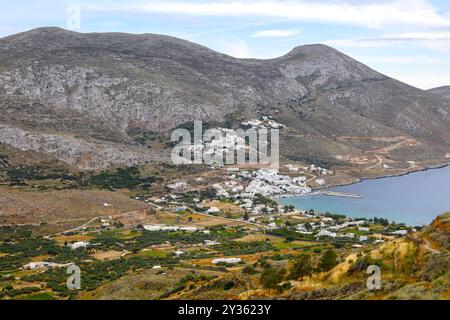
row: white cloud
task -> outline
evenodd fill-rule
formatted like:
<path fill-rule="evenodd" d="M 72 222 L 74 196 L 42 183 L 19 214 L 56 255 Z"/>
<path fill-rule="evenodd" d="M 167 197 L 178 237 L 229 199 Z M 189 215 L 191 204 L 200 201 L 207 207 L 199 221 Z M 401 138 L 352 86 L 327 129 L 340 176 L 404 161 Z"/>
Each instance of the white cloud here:
<path fill-rule="evenodd" d="M 365 48 L 385 46 L 393 43 L 390 41 L 382 41 L 382 38 L 373 38 L 369 39 L 359 38 L 352 38 L 350 39 L 336 39 L 323 41 L 320 43 L 330 46 L 338 48 L 340 47 L 359 48 Z"/>
<path fill-rule="evenodd" d="M 374 38 L 363 38 L 343 39 L 322 41 L 322 43 L 335 47 L 365 48 L 386 46 L 398 43 L 416 43 L 433 50 L 445 52 L 450 51 L 450 32 L 437 31 L 435 32 L 421 32 L 403 33 L 391 34 Z"/>
<path fill-rule="evenodd" d="M 238 58 L 249 58 L 250 56 L 250 52 L 248 44 L 243 40 L 239 40 L 237 41 L 223 41 L 221 45 L 221 47 L 222 47 L 220 51 L 233 57 Z"/>
<path fill-rule="evenodd" d="M 434 32 L 420 32 L 400 33 L 387 35 L 386 38 L 406 40 L 410 39 L 415 40 L 449 40 L 450 38 L 450 32 L 447 32 L 438 31 Z"/>
<path fill-rule="evenodd" d="M 450 18 L 443 15 L 433 6 L 425 0 L 387 0 L 375 2 L 335 1 L 320 2 L 309 0 L 305 1 L 281 0 L 246 1 L 240 0 L 226 1 L 222 0 L 196 1 L 191 0 L 183 1 L 150 1 L 136 0 L 123 3 L 114 3 L 108 2 L 101 5 L 85 1 L 83 7 L 85 9 L 104 11 L 124 11 L 175 14 L 206 16 L 257 16 L 282 18 L 300 21 L 308 21 L 328 23 L 337 23 L 377 28 L 400 25 L 407 26 L 445 27 L 450 26 Z"/>
<path fill-rule="evenodd" d="M 425 55 L 416 55 L 404 56 L 400 55 L 394 56 L 376 56 L 378 55 L 370 56 L 359 56 L 355 55 L 354 58 L 364 63 L 372 63 L 395 64 L 409 64 L 418 63 L 439 64 L 443 62 L 439 59 L 435 58 Z"/>
<path fill-rule="evenodd" d="M 398 80 L 411 85 L 425 90 L 434 88 L 439 87 L 445 85 L 450 85 L 450 75 L 444 74 L 439 74 L 441 75 L 435 73 L 431 74 L 417 73 L 419 74 L 396 74 L 395 77 Z"/>
<path fill-rule="evenodd" d="M 288 37 L 297 36 L 297 35 L 301 34 L 301 29 L 292 29 L 288 30 L 278 29 L 271 29 L 269 30 L 264 30 L 258 31 L 252 34 L 252 37 Z"/>

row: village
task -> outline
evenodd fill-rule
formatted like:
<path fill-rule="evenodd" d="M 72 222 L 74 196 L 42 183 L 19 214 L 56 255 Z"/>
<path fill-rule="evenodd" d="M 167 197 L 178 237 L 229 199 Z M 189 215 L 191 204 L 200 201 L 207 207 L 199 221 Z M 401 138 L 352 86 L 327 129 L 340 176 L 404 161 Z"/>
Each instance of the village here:
<path fill-rule="evenodd" d="M 163 196 L 153 197 L 138 196 L 134 198 L 152 206 L 151 212 L 170 212 L 177 217 L 177 223 L 163 223 L 143 224 L 133 227 L 134 232 L 177 234 L 202 235 L 200 242 L 155 244 L 148 247 L 144 244 L 140 250 L 144 252 L 151 250 L 169 250 L 168 254 L 181 259 L 187 255 L 192 256 L 191 252 L 199 250 L 212 258 L 208 261 L 213 265 L 229 265 L 242 263 L 242 257 L 229 257 L 215 256 L 213 248 L 223 243 L 213 236 L 219 226 L 229 225 L 229 229 L 236 233 L 236 227 L 247 236 L 261 235 L 261 238 L 273 236 L 290 239 L 289 241 L 332 242 L 355 249 L 362 248 L 366 244 L 378 244 L 416 231 L 403 225 L 393 225 L 382 219 L 349 219 L 342 215 L 310 210 L 299 210 L 292 206 L 285 206 L 278 203 L 275 197 L 290 195 L 307 195 L 312 193 L 312 188 L 307 185 L 308 178 L 302 175 L 306 172 L 324 180 L 327 175 L 333 175 L 331 171 L 312 165 L 300 168 L 288 163 L 285 168 L 290 175 L 282 175 L 275 169 L 241 170 L 237 168 L 228 168 L 224 169 L 226 179 L 221 183 L 216 183 L 211 186 L 213 192 L 201 197 L 202 193 L 191 189 L 187 181 L 177 181 L 168 185 L 171 193 Z M 63 235 L 89 235 L 122 230 L 122 226 L 109 216 L 93 220 L 78 229 L 69 230 Z M 100 251 L 103 244 L 86 241 L 73 241 L 64 243 L 72 250 L 91 248 Z M 63 268 L 69 265 L 43 261 L 25 264 L 22 269 L 44 269 Z M 120 258 L 133 254 L 133 250 L 124 246 L 120 252 Z M 203 218 L 214 220 L 210 227 L 202 225 Z M 112 204 L 104 203 L 105 208 Z M 154 268 L 162 267 L 155 264 Z"/>
<path fill-rule="evenodd" d="M 272 262 L 290 269 L 298 257 L 308 254 L 325 258 L 332 253 L 334 263 L 351 263 L 336 257 L 347 255 L 359 257 L 363 252 L 415 233 L 416 229 L 377 218 L 364 218 L 350 219 L 343 213 L 320 212 L 310 209 L 281 204 L 280 199 L 286 197 L 306 197 L 319 194 L 328 196 L 358 198 L 357 194 L 338 193 L 326 189 L 336 183 L 335 172 L 319 165 L 284 161 L 278 168 L 267 164 L 244 164 L 226 165 L 220 162 L 214 162 L 201 168 L 167 168 L 163 179 L 151 172 L 152 176 L 142 177 L 142 173 L 149 169 L 135 167 L 96 175 L 88 187 L 104 187 L 125 198 L 141 209 L 123 211 L 115 207 L 120 203 L 106 200 L 96 204 L 99 214 L 67 229 L 48 234 L 40 238 L 25 238 L 11 239 L 0 243 L 0 254 L 4 262 L 0 266 L 0 271 L 7 273 L 5 279 L 16 278 L 14 288 L 0 295 L 11 297 L 38 292 L 43 288 L 45 293 L 58 298 L 74 298 L 79 294 L 65 287 L 66 271 L 69 267 L 78 267 L 87 274 L 84 293 L 97 290 L 106 283 L 121 279 L 131 272 L 152 272 L 151 277 L 157 281 L 166 282 L 173 278 L 179 281 L 173 285 L 187 291 L 186 282 L 195 282 L 194 274 L 201 274 L 200 279 L 219 278 L 238 273 L 260 274 L 262 283 L 265 274 Z M 208 143 L 195 144 L 188 147 L 189 152 L 202 152 L 204 156 L 218 160 L 217 153 L 226 157 L 227 152 L 242 151 L 251 153 L 244 141 L 234 130 L 219 128 L 216 139 Z M 266 116 L 242 123 L 242 128 L 259 129 L 285 129 L 283 125 Z M 173 288 L 165 288 L 155 298 L 174 298 L 179 293 Z M 223 285 L 227 292 L 232 285 L 230 281 Z"/>

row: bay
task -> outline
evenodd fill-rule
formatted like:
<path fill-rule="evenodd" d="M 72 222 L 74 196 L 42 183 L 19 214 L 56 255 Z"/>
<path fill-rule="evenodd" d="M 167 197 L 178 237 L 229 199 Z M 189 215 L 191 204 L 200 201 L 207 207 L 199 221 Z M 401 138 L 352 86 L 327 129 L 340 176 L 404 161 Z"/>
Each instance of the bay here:
<path fill-rule="evenodd" d="M 311 209 L 321 212 L 326 212 L 342 214 L 352 218 L 364 217 L 368 218 L 379 217 L 400 223 L 404 223 L 410 226 L 428 225 L 435 217 L 450 210 L 450 166 L 427 170 L 400 176 L 366 180 L 355 184 L 331 188 L 326 190 L 344 193 L 349 193 L 362 196 L 362 198 L 351 198 L 320 195 L 290 197 L 278 199 L 280 203 L 286 205 L 293 205 L 300 209 L 307 210 Z"/>

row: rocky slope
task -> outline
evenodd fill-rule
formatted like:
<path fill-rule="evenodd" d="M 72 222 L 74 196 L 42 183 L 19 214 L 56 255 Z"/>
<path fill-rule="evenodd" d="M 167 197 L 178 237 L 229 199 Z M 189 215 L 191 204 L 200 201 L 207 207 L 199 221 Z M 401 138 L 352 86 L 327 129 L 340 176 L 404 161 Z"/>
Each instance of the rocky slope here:
<path fill-rule="evenodd" d="M 436 218 L 426 229 L 425 232 L 428 237 L 434 241 L 439 245 L 448 250 L 450 249 L 450 213 L 446 213 Z"/>
<path fill-rule="evenodd" d="M 178 126 L 196 119 L 235 124 L 242 120 L 257 118 L 264 114 L 271 115 L 291 129 L 296 134 L 282 138 L 282 154 L 289 157 L 300 154 L 311 154 L 325 158 L 334 158 L 341 154 L 356 154 L 371 148 L 335 140 L 341 136 L 374 137 L 409 136 L 424 142 L 431 149 L 422 153 L 429 160 L 443 160 L 450 147 L 450 102 L 441 96 L 414 88 L 378 73 L 330 47 L 319 45 L 297 47 L 285 56 L 270 60 L 236 59 L 190 42 L 166 36 L 149 34 L 137 35 L 117 33 L 103 33 L 82 34 L 55 28 L 42 28 L 0 39 L 0 104 L 1 112 L 0 141 L 21 149 L 31 149 L 49 153 L 69 163 L 86 168 L 103 168 L 113 164 L 124 165 L 154 160 L 167 160 L 167 154 L 142 148 L 128 135 L 132 130 L 166 133 Z"/>
<path fill-rule="evenodd" d="M 440 95 L 446 98 L 450 99 L 450 86 L 444 86 L 442 87 L 435 88 L 428 90 L 428 91 L 434 94 Z"/>

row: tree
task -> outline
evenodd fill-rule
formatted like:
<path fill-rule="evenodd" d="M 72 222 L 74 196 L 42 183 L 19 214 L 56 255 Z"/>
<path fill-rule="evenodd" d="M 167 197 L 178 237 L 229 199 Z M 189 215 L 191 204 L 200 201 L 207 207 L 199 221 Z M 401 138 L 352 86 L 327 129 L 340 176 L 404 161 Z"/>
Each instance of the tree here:
<path fill-rule="evenodd" d="M 248 274 L 252 275 L 257 273 L 257 272 L 253 267 L 249 266 L 245 266 L 242 270 L 241 272 L 244 274 Z"/>
<path fill-rule="evenodd" d="M 328 271 L 335 267 L 338 263 L 338 257 L 336 253 L 333 249 L 330 249 L 326 251 L 321 258 L 319 265 L 320 270 L 323 271 Z"/>
<path fill-rule="evenodd" d="M 260 277 L 260 282 L 263 287 L 269 289 L 280 289 L 279 285 L 278 284 L 282 281 L 283 281 L 286 270 L 284 269 L 278 270 L 271 268 L 267 268 L 269 269 L 264 270 Z"/>
<path fill-rule="evenodd" d="M 227 281 L 226 283 L 225 281 L 223 288 L 225 291 L 229 290 L 234 287 L 234 282 L 232 281 Z"/>
<path fill-rule="evenodd" d="M 295 261 L 292 269 L 289 276 L 289 279 L 295 280 L 299 279 L 302 281 L 304 277 L 312 275 L 312 271 L 311 258 L 309 254 L 302 254 L 297 257 Z"/>

